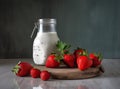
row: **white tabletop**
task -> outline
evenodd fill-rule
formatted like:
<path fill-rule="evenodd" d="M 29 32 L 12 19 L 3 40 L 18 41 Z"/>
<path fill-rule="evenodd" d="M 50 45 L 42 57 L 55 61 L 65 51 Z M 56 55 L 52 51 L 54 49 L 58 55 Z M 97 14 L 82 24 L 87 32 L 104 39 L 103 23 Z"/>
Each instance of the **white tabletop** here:
<path fill-rule="evenodd" d="M 34 79 L 30 77 L 18 77 L 11 72 L 12 67 L 16 65 L 18 61 L 24 61 L 24 60 L 20 59 L 0 59 L 0 89 L 120 89 L 120 59 L 104 59 L 102 63 L 103 66 L 105 70 L 105 73 L 100 76 L 94 78 L 78 80 L 61 80 L 51 79 L 48 81 L 42 81 L 40 78 Z M 33 65 L 33 63 L 32 59 L 25 59 L 25 62 L 26 61 L 32 63 Z"/>

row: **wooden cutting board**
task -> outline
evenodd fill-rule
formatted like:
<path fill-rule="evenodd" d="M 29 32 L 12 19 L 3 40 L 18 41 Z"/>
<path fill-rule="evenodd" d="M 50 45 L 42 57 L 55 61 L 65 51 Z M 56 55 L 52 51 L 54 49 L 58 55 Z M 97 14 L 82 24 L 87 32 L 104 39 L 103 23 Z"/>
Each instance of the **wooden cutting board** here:
<path fill-rule="evenodd" d="M 102 66 L 97 67 L 93 67 L 88 69 L 84 71 L 81 71 L 77 68 L 67 68 L 66 66 L 62 66 L 58 68 L 48 68 L 44 66 L 35 66 L 35 68 L 37 68 L 41 70 L 42 72 L 42 70 L 46 70 L 50 72 L 52 77 L 52 78 L 57 79 L 83 79 L 90 78 L 101 75 L 104 71 Z"/>

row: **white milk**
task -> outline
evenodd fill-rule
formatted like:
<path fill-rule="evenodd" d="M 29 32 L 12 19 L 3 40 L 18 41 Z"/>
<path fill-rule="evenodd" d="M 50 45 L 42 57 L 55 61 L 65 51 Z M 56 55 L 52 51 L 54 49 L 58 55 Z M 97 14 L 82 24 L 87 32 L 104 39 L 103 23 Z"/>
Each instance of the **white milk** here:
<path fill-rule="evenodd" d="M 56 44 L 59 39 L 57 33 L 55 32 L 42 32 L 44 33 L 38 32 L 33 44 L 33 59 L 35 64 L 41 65 L 45 65 L 46 60 L 49 55 L 53 52 L 54 52 L 54 51 L 56 48 Z"/>

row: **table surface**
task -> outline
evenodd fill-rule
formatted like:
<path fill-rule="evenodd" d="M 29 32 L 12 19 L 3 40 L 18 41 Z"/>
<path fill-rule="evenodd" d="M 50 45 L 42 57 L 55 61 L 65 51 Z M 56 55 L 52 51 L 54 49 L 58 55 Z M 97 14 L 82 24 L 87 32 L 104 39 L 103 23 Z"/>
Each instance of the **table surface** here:
<path fill-rule="evenodd" d="M 32 60 L 33 59 L 4 59 L 0 59 L 0 88 L 5 89 L 120 89 L 120 59 L 104 59 L 102 62 L 102 64 L 105 70 L 105 73 L 104 73 L 100 76 L 92 78 L 86 79 L 79 80 L 81 79 L 75 80 L 63 80 L 51 79 L 48 81 L 43 81 L 39 78 L 35 79 L 30 77 L 18 77 L 11 72 L 11 69 L 16 65 L 18 61 L 25 61 L 34 64 Z"/>

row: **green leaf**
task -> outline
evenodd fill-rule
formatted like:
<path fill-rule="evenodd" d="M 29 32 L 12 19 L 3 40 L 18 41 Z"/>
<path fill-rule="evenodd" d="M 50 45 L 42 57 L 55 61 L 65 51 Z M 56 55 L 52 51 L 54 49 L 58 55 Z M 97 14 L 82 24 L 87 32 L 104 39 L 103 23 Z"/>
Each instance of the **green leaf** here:
<path fill-rule="evenodd" d="M 56 45 L 58 51 L 62 54 L 64 54 L 64 52 L 68 52 L 71 46 L 71 45 L 66 44 L 65 42 L 59 41 L 58 41 Z"/>
<path fill-rule="evenodd" d="M 61 62 L 62 59 L 63 61 L 63 56 L 58 54 L 55 54 L 55 60 L 59 62 Z"/>
<path fill-rule="evenodd" d="M 17 74 L 20 68 L 20 67 L 17 63 L 16 67 L 15 65 L 11 71 L 15 74 Z"/>
<path fill-rule="evenodd" d="M 86 49 L 82 49 L 84 50 L 82 55 L 87 56 L 88 56 L 88 53 Z"/>
<path fill-rule="evenodd" d="M 72 46 L 71 45 L 67 45 L 67 44 L 64 46 L 64 50 L 68 49 Z"/>
<path fill-rule="evenodd" d="M 101 53 L 98 53 L 99 60 L 102 61 L 103 57 Z"/>

